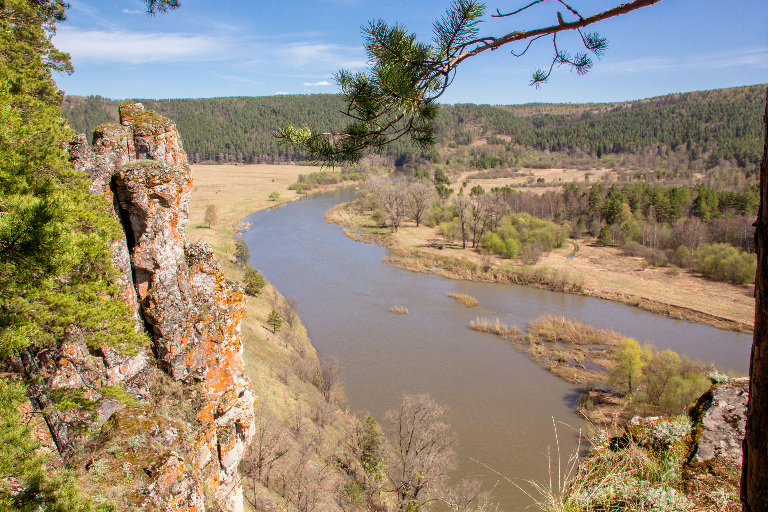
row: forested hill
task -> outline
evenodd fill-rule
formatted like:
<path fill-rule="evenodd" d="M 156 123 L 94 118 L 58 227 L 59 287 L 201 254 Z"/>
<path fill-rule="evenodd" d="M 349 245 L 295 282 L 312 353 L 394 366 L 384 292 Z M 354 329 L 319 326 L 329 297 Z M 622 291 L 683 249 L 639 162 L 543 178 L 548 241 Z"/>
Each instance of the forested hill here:
<path fill-rule="evenodd" d="M 436 124 L 438 140 L 443 145 L 460 146 L 469 144 L 481 137 L 501 136 L 523 146 L 550 151 L 578 151 L 598 157 L 610 153 L 635 153 L 648 148 L 658 151 L 679 151 L 682 147 L 691 160 L 705 158 L 714 165 L 725 159 L 742 168 L 755 168 L 763 151 L 761 118 L 765 97 L 765 85 L 750 86 L 670 95 L 628 102 L 601 104 L 531 104 L 516 106 L 498 106 L 463 104 L 443 106 Z M 176 121 L 191 161 L 222 161 L 263 162 L 299 160 L 303 157 L 289 148 L 279 146 L 272 134 L 287 123 L 308 124 L 321 131 L 337 131 L 346 123 L 341 97 L 337 95 L 287 95 L 263 97 L 238 97 L 199 99 L 140 100 L 148 107 Z M 76 132 L 86 132 L 101 123 L 116 121 L 118 101 L 93 96 L 87 97 L 68 96 L 62 110 Z M 436 157 L 436 151 L 422 151 L 407 144 L 398 143 L 385 149 L 384 154 L 399 163 Z"/>

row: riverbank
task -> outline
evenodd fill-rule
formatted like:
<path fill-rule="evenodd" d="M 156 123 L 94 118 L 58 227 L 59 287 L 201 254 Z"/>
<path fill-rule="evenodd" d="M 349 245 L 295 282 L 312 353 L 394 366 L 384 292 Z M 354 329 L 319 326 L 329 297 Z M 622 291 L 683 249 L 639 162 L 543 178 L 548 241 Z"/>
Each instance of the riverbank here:
<path fill-rule="evenodd" d="M 386 261 L 399 267 L 417 272 L 429 272 L 453 279 L 520 284 L 600 298 L 627 304 L 660 314 L 740 332 L 752 332 L 754 320 L 753 287 L 706 280 L 689 270 L 647 266 L 643 259 L 623 255 L 619 248 L 602 246 L 589 238 L 568 241 L 562 247 L 542 256 L 535 265 L 523 265 L 516 261 L 479 253 L 471 248 L 462 249 L 460 244 L 445 242 L 435 229 L 406 222 L 394 233 L 378 227 L 369 215 L 360 213 L 347 205 L 340 205 L 326 213 L 326 220 L 346 227 L 345 233 L 352 239 L 381 244 L 391 251 Z"/>

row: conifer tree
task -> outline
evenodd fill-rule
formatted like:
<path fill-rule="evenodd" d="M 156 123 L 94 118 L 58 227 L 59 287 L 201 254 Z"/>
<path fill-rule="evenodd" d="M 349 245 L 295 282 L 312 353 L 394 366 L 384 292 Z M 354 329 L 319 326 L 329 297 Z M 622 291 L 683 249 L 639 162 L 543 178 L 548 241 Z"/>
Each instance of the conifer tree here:
<path fill-rule="evenodd" d="M 584 33 L 582 27 L 656 3 L 661 0 L 635 0 L 593 15 L 585 17 L 563 0 L 558 0 L 567 10 L 568 22 L 559 12 L 553 26 L 511 32 L 501 36 L 482 36 L 479 29 L 486 11 L 485 3 L 474 0 L 454 0 L 442 18 L 434 22 L 432 44 L 421 42 L 402 25 L 391 26 L 382 20 L 371 21 L 363 30 L 364 46 L 371 64 L 365 72 L 353 73 L 344 69 L 335 76 L 347 104 L 346 113 L 352 120 L 341 133 L 316 133 L 307 125 L 286 127 L 277 134 L 283 143 L 306 150 L 316 158 L 329 165 L 358 160 L 366 149 L 381 147 L 408 136 L 416 145 L 426 148 L 434 143 L 434 122 L 438 112 L 437 100 L 452 83 L 458 66 L 467 59 L 514 42 L 529 42 L 524 50 L 515 56 L 523 55 L 536 40 L 551 37 L 555 53 L 548 69 L 538 69 L 533 73 L 530 84 L 538 87 L 547 82 L 555 66 L 566 66 L 580 74 L 588 72 L 593 64 L 592 57 L 600 57 L 607 48 L 607 40 L 597 33 Z M 573 54 L 557 46 L 557 34 L 568 30 L 578 30 L 585 50 Z M 535 0 L 520 9 L 505 14 L 498 10 L 490 18 L 509 19 L 539 5 L 545 0 Z"/>

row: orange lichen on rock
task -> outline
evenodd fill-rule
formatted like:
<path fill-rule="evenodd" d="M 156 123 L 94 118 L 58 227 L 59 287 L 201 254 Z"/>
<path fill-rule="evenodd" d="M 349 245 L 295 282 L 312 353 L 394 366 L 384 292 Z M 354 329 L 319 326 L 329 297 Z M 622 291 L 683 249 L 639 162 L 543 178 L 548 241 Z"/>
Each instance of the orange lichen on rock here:
<path fill-rule="evenodd" d="M 115 262 L 122 275 L 120 298 L 136 307 L 154 343 L 158 366 L 167 372 L 173 379 L 199 383 L 205 399 L 196 412 L 195 438 L 189 457 L 167 458 L 153 484 L 158 497 L 175 485 L 191 497 L 206 482 L 228 510 L 243 510 L 236 468 L 255 431 L 253 407 L 255 400 L 250 383 L 244 376 L 240 323 L 245 314 L 246 298 L 240 287 L 226 279 L 209 246 L 202 241 L 187 245 L 185 237 L 189 199 L 192 187 L 191 174 L 175 124 L 156 113 L 145 111 L 141 104 L 126 102 L 120 106 L 120 125 L 103 125 L 94 132 L 94 149 L 88 146 L 83 137 L 77 137 L 70 147 L 74 167 L 91 175 L 93 193 L 102 194 L 113 200 L 116 217 L 123 223 L 126 239 L 115 244 Z M 104 382 L 115 383 L 136 369 L 137 364 L 122 360 L 106 349 L 102 365 L 108 374 Z M 75 374 L 62 362 L 59 378 L 74 385 Z M 168 510 L 191 510 L 185 505 L 170 498 L 163 503 Z M 179 475 L 182 459 L 191 462 L 193 470 Z M 145 351 L 138 360 L 145 365 L 150 355 Z"/>

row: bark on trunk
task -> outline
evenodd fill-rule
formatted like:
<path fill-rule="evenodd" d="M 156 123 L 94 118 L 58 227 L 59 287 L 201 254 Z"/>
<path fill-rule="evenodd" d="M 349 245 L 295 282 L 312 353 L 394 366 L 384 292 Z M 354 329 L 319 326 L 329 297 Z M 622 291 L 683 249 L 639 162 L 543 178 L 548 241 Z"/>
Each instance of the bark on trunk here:
<path fill-rule="evenodd" d="M 744 512 L 759 512 L 768 511 L 768 90 L 766 96 L 766 110 L 764 115 L 765 133 L 764 154 L 760 171 L 760 205 L 756 224 L 755 238 L 757 258 L 757 267 L 755 283 L 756 310 L 753 342 L 750 367 L 749 401 L 747 415 L 746 434 L 743 444 L 743 459 L 741 497 Z"/>

